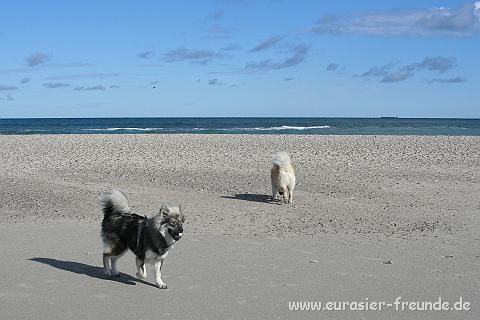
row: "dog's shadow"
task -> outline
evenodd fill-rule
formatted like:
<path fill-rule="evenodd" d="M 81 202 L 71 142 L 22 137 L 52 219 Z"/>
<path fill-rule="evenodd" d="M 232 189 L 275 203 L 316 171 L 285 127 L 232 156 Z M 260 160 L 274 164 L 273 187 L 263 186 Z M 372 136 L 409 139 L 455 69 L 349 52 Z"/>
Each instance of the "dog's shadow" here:
<path fill-rule="evenodd" d="M 61 270 L 68 271 L 73 273 L 86 275 L 95 278 L 103 280 L 110 280 L 123 283 L 129 285 L 136 285 L 136 282 L 156 287 L 153 284 L 136 278 L 126 274 L 122 273 L 120 277 L 111 277 L 107 278 L 105 275 L 102 267 L 94 266 L 78 262 L 53 259 L 51 258 L 36 257 L 29 260 L 49 265 L 53 267 Z"/>
<path fill-rule="evenodd" d="M 240 194 L 236 194 L 233 196 L 220 196 L 223 198 L 228 199 L 232 199 L 248 201 L 255 202 L 265 203 L 269 203 L 274 204 L 279 203 L 279 200 L 275 200 L 270 196 L 263 194 L 255 194 L 244 193 Z"/>

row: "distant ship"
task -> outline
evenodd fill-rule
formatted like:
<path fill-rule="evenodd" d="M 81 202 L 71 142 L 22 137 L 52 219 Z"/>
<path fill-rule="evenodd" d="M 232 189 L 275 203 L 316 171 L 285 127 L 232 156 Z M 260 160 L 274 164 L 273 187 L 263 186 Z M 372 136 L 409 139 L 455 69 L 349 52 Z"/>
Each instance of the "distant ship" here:
<path fill-rule="evenodd" d="M 398 117 L 396 116 L 382 116 L 379 118 L 384 119 L 398 119 Z"/>

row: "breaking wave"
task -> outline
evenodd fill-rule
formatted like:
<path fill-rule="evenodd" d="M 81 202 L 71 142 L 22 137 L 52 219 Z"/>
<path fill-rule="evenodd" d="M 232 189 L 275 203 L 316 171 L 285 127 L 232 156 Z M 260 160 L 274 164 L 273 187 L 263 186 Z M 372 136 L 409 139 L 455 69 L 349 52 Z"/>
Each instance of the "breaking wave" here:
<path fill-rule="evenodd" d="M 125 127 L 123 128 L 90 128 L 80 129 L 83 131 L 151 131 L 162 130 L 164 129 L 160 127 L 156 128 L 141 128 L 129 127 Z"/>
<path fill-rule="evenodd" d="M 301 131 L 301 130 L 322 129 L 326 129 L 331 127 L 327 125 L 317 126 L 293 126 L 281 125 L 283 126 L 268 127 L 264 127 L 244 128 L 236 128 L 220 129 L 218 130 L 233 131 L 239 130 L 242 131 L 272 131 L 291 130 L 297 130 Z"/>
<path fill-rule="evenodd" d="M 327 125 L 317 126 L 292 126 L 282 125 L 284 126 L 276 127 L 261 127 L 253 128 L 253 130 L 267 131 L 268 130 L 301 130 L 320 129 L 324 129 L 329 128 L 331 127 Z"/>
<path fill-rule="evenodd" d="M 327 125 L 317 126 L 293 126 L 281 125 L 283 126 L 265 127 L 253 127 L 225 128 L 204 128 L 200 127 L 188 128 L 165 128 L 159 127 L 149 128 L 127 127 L 96 128 L 86 128 L 80 129 L 83 131 L 100 132 L 104 131 L 108 132 L 117 131 L 141 131 L 145 132 L 152 131 L 180 132 L 187 132 L 210 131 L 270 131 L 293 130 L 298 130 L 325 129 L 331 127 Z"/>

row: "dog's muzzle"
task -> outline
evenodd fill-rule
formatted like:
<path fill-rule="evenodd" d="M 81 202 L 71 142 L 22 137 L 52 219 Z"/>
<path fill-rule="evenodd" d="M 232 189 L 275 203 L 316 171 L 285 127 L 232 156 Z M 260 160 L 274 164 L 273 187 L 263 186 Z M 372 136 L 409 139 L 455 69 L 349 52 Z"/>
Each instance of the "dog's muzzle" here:
<path fill-rule="evenodd" d="M 168 229 L 169 234 L 170 234 L 175 241 L 181 240 L 180 239 L 183 233 L 181 232 L 177 232 L 171 229 Z"/>

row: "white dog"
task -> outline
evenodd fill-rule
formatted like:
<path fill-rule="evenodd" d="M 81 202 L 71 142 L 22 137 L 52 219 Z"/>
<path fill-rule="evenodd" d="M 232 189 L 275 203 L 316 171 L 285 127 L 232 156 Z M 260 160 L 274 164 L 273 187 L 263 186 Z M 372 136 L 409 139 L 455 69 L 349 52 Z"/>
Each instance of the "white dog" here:
<path fill-rule="evenodd" d="M 272 196 L 274 200 L 278 199 L 278 194 L 283 197 L 284 203 L 292 203 L 293 199 L 293 192 L 296 182 L 296 178 L 294 172 L 293 166 L 292 166 L 289 154 L 285 152 L 279 152 L 273 156 L 272 162 L 273 166 L 271 170 L 271 174 Z"/>

